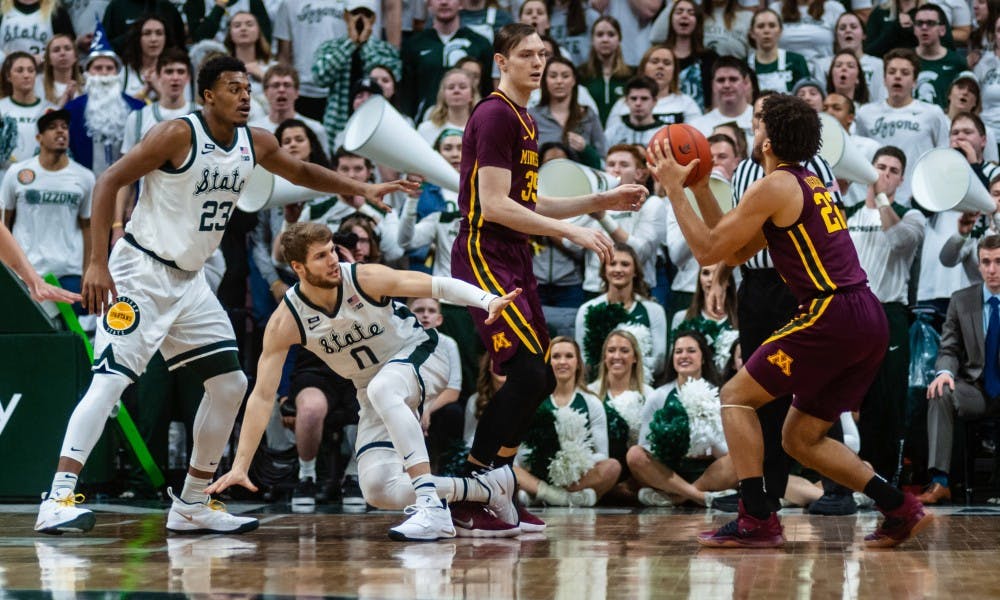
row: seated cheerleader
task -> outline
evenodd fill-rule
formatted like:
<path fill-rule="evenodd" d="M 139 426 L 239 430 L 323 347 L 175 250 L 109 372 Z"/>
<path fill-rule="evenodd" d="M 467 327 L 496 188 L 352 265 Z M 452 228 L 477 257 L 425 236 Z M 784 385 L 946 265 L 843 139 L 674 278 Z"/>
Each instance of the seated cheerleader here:
<path fill-rule="evenodd" d="M 628 449 L 627 464 L 634 478 L 643 486 L 638 493 L 640 503 L 650 506 L 668 506 L 686 501 L 706 506 L 710 504 L 714 492 L 733 488 L 738 480 L 729 457 L 721 422 L 718 389 L 720 377 L 713 360 L 713 353 L 704 336 L 695 331 L 687 330 L 678 333 L 667 372 L 669 381 L 650 396 L 644 407 L 639 442 Z M 687 480 L 699 471 L 704 471 L 692 484 Z"/>
<path fill-rule="evenodd" d="M 551 363 L 557 383 L 555 391 L 539 407 L 522 445 L 514 469 L 520 489 L 519 498 L 523 504 L 538 502 L 558 506 L 592 506 L 617 483 L 622 464 L 608 456 L 607 418 L 603 404 L 585 388 L 584 367 L 579 347 L 572 338 L 561 336 L 553 339 L 550 347 Z"/>
<path fill-rule="evenodd" d="M 717 370 L 722 373 L 731 358 L 732 345 L 739 338 L 736 305 L 736 286 L 732 273 L 725 284 L 724 305 L 720 310 L 714 309 L 708 299 L 709 293 L 712 289 L 719 265 L 702 266 L 699 272 L 699 284 L 688 310 L 675 312 L 671 320 L 671 339 L 676 339 L 678 333 L 687 330 L 693 330 L 702 334 L 711 345 Z"/>
<path fill-rule="evenodd" d="M 631 332 L 621 329 L 616 329 L 607 335 L 600 353 L 599 378 L 589 386 L 603 402 L 607 415 L 609 446 L 609 456 L 617 460 L 623 467 L 618 479 L 620 483 L 612 493 L 615 502 L 629 503 L 635 501 L 636 487 L 630 477 L 625 461 L 627 449 L 638 442 L 643 407 L 648 396 L 654 392 L 653 388 L 644 383 L 644 368 L 640 343 Z"/>

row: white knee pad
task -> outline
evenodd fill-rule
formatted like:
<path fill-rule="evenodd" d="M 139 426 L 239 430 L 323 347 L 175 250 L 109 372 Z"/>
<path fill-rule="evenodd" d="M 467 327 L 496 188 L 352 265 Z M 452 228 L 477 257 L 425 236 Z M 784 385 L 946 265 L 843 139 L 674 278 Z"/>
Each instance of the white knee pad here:
<path fill-rule="evenodd" d="M 103 431 L 105 424 L 124 391 L 131 382 L 123 376 L 116 373 L 95 373 L 85 394 L 74 410 L 68 423 L 60 456 L 68 457 L 81 463 L 85 463 Z"/>
<path fill-rule="evenodd" d="M 410 365 L 398 363 L 389 363 L 370 382 L 365 392 L 369 402 L 384 424 L 394 447 L 403 459 L 404 467 L 409 468 L 418 464 L 429 462 L 423 432 L 418 419 L 407 401 L 413 402 L 420 391 L 415 375 Z"/>
<path fill-rule="evenodd" d="M 372 449 L 358 457 L 359 483 L 366 502 L 379 509 L 400 510 L 415 502 L 416 498 L 411 480 L 404 470 L 400 459 L 393 450 Z"/>
<path fill-rule="evenodd" d="M 204 382 L 206 392 L 196 415 L 193 428 L 193 447 L 190 466 L 195 469 L 207 472 L 214 472 L 224 451 L 233 427 L 233 423 L 245 396 L 247 385 L 246 376 L 240 371 L 232 371 L 210 378 Z"/>

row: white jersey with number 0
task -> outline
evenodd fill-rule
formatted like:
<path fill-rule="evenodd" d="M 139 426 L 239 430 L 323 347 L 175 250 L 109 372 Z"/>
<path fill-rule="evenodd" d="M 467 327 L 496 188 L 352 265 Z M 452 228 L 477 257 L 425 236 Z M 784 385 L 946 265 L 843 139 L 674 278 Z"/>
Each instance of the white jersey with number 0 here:
<path fill-rule="evenodd" d="M 191 128 L 191 148 L 183 165 L 178 170 L 164 166 L 145 175 L 139 201 L 125 230 L 140 248 L 186 271 L 198 271 L 218 246 L 227 224 L 255 164 L 255 157 L 250 130 L 247 126 L 236 127 L 234 137 L 229 146 L 212 138 L 200 111 L 181 118 Z"/>
<path fill-rule="evenodd" d="M 434 350 L 438 342 L 436 332 L 424 330 L 406 306 L 387 298 L 375 299 L 366 294 L 357 283 L 355 263 L 340 263 L 341 283 L 336 307 L 329 313 L 308 299 L 302 292 L 298 283 L 285 293 L 284 302 L 296 320 L 302 345 L 321 359 L 336 373 L 354 382 L 357 388 L 365 387 L 385 363 L 392 361 L 410 362 L 418 367 Z"/>

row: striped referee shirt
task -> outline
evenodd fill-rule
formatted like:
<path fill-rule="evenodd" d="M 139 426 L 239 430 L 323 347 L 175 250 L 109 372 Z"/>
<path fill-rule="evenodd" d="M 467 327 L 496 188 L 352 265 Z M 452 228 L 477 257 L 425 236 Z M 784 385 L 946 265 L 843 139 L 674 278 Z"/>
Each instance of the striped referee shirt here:
<path fill-rule="evenodd" d="M 750 157 L 740 162 L 733 174 L 732 181 L 732 204 L 734 208 L 751 185 L 765 175 L 763 166 L 755 162 Z M 802 165 L 818 175 L 832 194 L 837 205 L 843 208 L 843 199 L 831 167 L 826 160 L 817 155 Z M 770 269 L 775 268 L 766 248 L 760 251 L 748 260 L 743 266 L 750 269 Z"/>

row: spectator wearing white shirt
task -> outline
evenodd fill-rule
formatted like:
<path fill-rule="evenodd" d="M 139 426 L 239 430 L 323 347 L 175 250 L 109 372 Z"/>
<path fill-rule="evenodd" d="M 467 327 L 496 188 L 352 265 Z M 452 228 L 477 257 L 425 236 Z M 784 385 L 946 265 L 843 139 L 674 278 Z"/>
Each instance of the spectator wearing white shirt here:
<path fill-rule="evenodd" d="M 429 108 L 425 115 L 425 119 L 418 125 L 417 130 L 428 143 L 433 145 L 443 130 L 454 129 L 463 131 L 473 109 L 480 99 L 478 91 L 470 74 L 462 68 L 453 68 L 445 73 L 441 80 L 435 105 Z"/>
<path fill-rule="evenodd" d="M 837 19 L 845 10 L 844 5 L 835 0 L 827 0 L 823 2 L 807 0 L 783 0 L 770 3 L 770 8 L 781 15 L 784 25 L 782 36 L 779 44 L 781 48 L 798 53 L 811 62 L 819 57 L 833 55 L 834 30 Z"/>
<path fill-rule="evenodd" d="M 652 111 L 655 105 L 658 88 L 657 84 L 649 78 L 644 76 L 637 76 L 627 82 L 625 86 L 625 104 L 628 109 L 628 114 L 617 116 L 612 113 L 604 135 L 610 145 L 627 144 L 646 146 L 656 133 L 663 126 L 655 118 Z"/>
<path fill-rule="evenodd" d="M 907 170 L 900 188 L 896 194 L 896 201 L 905 206 L 909 206 L 911 193 L 909 182 L 913 180 L 913 166 L 923 153 L 935 147 L 947 147 L 949 120 L 940 107 L 915 99 L 913 94 L 920 65 L 919 59 L 912 49 L 895 49 L 885 55 L 885 78 L 888 89 L 888 97 L 885 101 L 868 103 L 857 111 L 856 133 L 873 139 L 881 145 L 890 145 L 903 149 L 907 157 Z"/>
<path fill-rule="evenodd" d="M 656 102 L 652 110 L 655 120 L 662 125 L 685 122 L 689 123 L 701 115 L 701 107 L 691 96 L 680 92 L 679 67 L 675 52 L 667 46 L 657 45 L 650 48 L 645 52 L 636 73 L 651 78 L 657 85 L 658 92 L 654 95 Z M 623 95 L 611 109 L 608 121 L 609 126 L 618 116 L 626 114 L 629 110 Z"/>
<path fill-rule="evenodd" d="M 300 114 L 296 109 L 296 102 L 299 97 L 300 87 L 299 73 L 293 68 L 284 64 L 277 64 L 267 69 L 263 78 L 263 85 L 268 104 L 268 111 L 267 115 L 249 122 L 250 126 L 259 127 L 273 133 L 281 123 L 288 119 L 297 119 L 303 122 L 315 133 L 324 153 L 329 157 L 330 151 L 327 132 L 322 123 Z"/>
<path fill-rule="evenodd" d="M 833 50 L 836 55 L 845 50 L 852 52 L 859 60 L 869 92 L 871 101 L 877 101 L 885 99 L 887 93 L 884 80 L 884 65 L 882 59 L 863 52 L 863 45 L 866 39 L 866 35 L 863 21 L 857 12 L 849 11 L 838 16 L 835 27 L 835 38 Z M 833 61 L 833 55 L 819 56 L 813 61 L 813 71 L 816 77 L 822 77 L 829 72 Z"/>
<path fill-rule="evenodd" d="M 737 122 L 748 141 L 748 145 L 752 145 L 753 136 L 752 125 L 753 108 L 748 100 L 752 87 L 749 68 L 745 62 L 733 57 L 719 57 L 714 63 L 712 73 L 712 85 L 715 109 L 693 120 L 690 124 L 708 137 L 717 124 L 732 121 Z"/>

